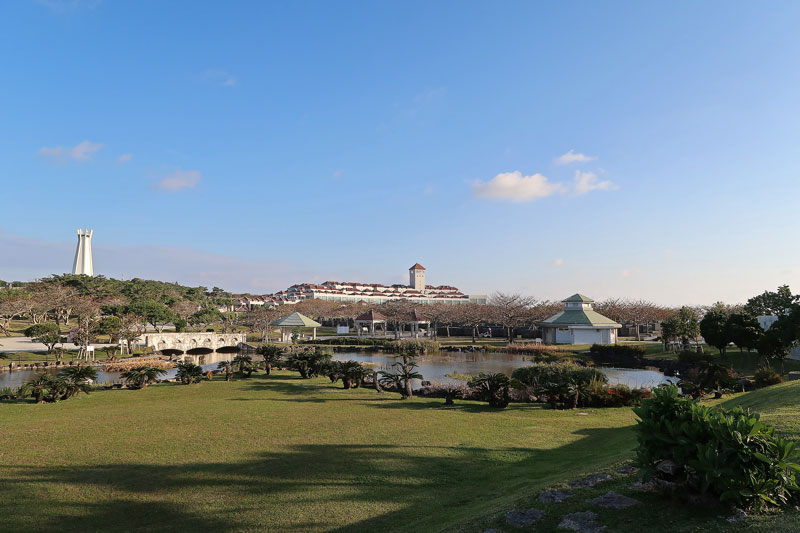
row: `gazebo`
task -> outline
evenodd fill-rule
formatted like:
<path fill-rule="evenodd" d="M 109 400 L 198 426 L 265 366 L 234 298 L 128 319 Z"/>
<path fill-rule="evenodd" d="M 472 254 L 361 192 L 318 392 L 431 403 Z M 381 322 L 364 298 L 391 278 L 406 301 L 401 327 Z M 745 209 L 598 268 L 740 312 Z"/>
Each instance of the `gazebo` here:
<path fill-rule="evenodd" d="M 537 324 L 543 329 L 543 339 L 546 344 L 615 344 L 617 340 L 617 330 L 622 326 L 613 320 L 598 313 L 592 309 L 592 299 L 580 294 L 575 294 L 561 301 L 564 305 L 564 310 Z"/>
<path fill-rule="evenodd" d="M 420 326 L 423 325 L 430 326 L 430 319 L 416 309 L 413 309 L 403 321 L 403 328 L 407 325 L 409 325 L 411 334 L 415 338 L 419 336 Z"/>
<path fill-rule="evenodd" d="M 316 328 L 321 326 L 321 324 L 298 312 L 294 312 L 272 323 L 271 326 L 276 326 L 280 327 L 281 333 L 281 342 L 291 343 L 292 338 L 292 334 L 287 330 L 298 327 L 308 327 L 313 328 L 313 334 L 312 338 L 316 340 Z"/>
<path fill-rule="evenodd" d="M 374 336 L 376 329 L 376 325 L 381 325 L 382 323 L 384 336 L 386 335 L 387 329 L 387 318 L 380 313 L 374 310 L 370 310 L 356 317 L 355 321 L 358 332 L 358 336 L 362 336 L 362 327 L 366 325 L 369 329 L 369 335 Z"/>

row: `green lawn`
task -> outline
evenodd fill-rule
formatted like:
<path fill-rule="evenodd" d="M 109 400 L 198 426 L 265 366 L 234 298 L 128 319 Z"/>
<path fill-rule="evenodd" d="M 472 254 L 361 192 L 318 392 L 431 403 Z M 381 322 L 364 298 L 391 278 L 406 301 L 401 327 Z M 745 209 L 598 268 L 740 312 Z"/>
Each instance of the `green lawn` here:
<path fill-rule="evenodd" d="M 630 455 L 634 417 L 629 409 L 558 412 L 535 405 L 514 405 L 500 412 L 470 401 L 445 409 L 442 400 L 399 401 L 397 394 L 362 390 L 345 391 L 322 380 L 301 380 L 293 374 L 284 373 L 268 378 L 260 374 L 249 380 L 204 382 L 194 386 L 163 384 L 140 391 L 103 391 L 54 405 L 0 404 L 0 511 L 6 531 L 113 529 L 255 530 L 294 531 L 349 530 L 426 531 L 443 529 L 502 509 L 521 496 L 567 479 L 619 462 Z"/>

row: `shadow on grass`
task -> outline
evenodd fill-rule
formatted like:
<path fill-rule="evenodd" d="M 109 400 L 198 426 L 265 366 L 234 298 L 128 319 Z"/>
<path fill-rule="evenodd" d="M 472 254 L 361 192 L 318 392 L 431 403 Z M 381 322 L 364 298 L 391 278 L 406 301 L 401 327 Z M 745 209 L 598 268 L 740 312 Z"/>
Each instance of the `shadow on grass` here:
<path fill-rule="evenodd" d="M 49 467 L 18 465 L 5 467 L 0 482 L 0 513 L 7 531 L 45 531 L 171 529 L 194 531 L 266 530 L 283 531 L 424 531 L 441 529 L 501 508 L 520 496 L 617 462 L 629 453 L 634 441 L 630 426 L 621 428 L 587 429 L 576 432 L 581 438 L 554 449 L 432 446 L 307 444 L 260 452 L 241 462 L 212 461 L 181 464 L 85 464 Z"/>

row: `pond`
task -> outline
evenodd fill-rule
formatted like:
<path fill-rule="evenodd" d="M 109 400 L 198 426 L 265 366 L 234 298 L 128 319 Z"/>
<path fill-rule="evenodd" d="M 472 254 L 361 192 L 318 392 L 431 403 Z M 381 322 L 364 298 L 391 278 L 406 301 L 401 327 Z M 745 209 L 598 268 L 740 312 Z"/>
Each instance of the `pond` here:
<path fill-rule="evenodd" d="M 427 381 L 452 381 L 446 374 L 456 373 L 473 375 L 483 371 L 489 373 L 503 373 L 510 375 L 517 368 L 532 364 L 529 356 L 515 354 L 478 352 L 470 353 L 449 352 L 435 354 L 417 358 L 418 371 Z M 603 372 L 611 385 L 623 384 L 633 388 L 651 388 L 669 382 L 677 383 L 677 378 L 668 377 L 659 371 L 651 370 L 596 367 Z M 371 363 L 376 370 L 386 370 L 399 360 L 391 355 L 383 353 L 355 352 L 337 352 L 334 356 L 335 360 L 343 361 L 352 360 L 360 362 Z"/>
<path fill-rule="evenodd" d="M 417 358 L 419 372 L 429 381 L 453 381 L 445 374 L 457 373 L 474 375 L 482 371 L 493 373 L 501 372 L 510 375 L 514 369 L 532 364 L 529 357 L 515 354 L 477 352 L 479 353 L 440 353 Z M 646 387 L 651 388 L 667 382 L 677 382 L 677 378 L 671 378 L 658 371 L 650 370 L 597 367 L 607 376 L 610 385 L 624 384 L 634 388 Z M 341 361 L 353 360 L 361 362 L 371 363 L 376 370 L 387 370 L 397 359 L 390 354 L 363 352 L 336 352 L 332 358 Z M 185 359 L 190 358 L 196 364 L 200 364 L 204 370 L 216 370 L 218 362 L 231 360 L 234 354 L 218 353 L 180 356 Z M 33 375 L 35 371 L 0 372 L 0 388 L 7 387 L 17 388 Z M 119 383 L 121 379 L 119 372 L 105 372 L 99 371 L 97 383 Z M 176 369 L 171 369 L 160 379 L 173 379 L 176 374 Z M 56 367 L 45 370 L 49 373 L 56 373 Z M 255 355 L 254 360 L 260 359 Z"/>

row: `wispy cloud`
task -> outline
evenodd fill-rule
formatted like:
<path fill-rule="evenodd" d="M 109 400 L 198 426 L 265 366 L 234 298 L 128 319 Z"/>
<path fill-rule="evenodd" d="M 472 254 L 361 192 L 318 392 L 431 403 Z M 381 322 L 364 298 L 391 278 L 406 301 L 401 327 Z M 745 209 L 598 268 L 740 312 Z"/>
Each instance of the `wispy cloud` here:
<path fill-rule="evenodd" d="M 573 190 L 575 194 L 584 194 L 596 190 L 605 190 L 603 191 L 618 189 L 618 188 L 615 184 L 608 180 L 600 180 L 594 172 L 584 172 L 576 171 L 573 184 Z"/>
<path fill-rule="evenodd" d="M 51 147 L 42 147 L 36 152 L 41 156 L 58 162 L 62 162 L 68 159 L 72 159 L 81 162 L 90 160 L 104 145 L 100 143 L 95 143 L 85 140 L 71 148 L 66 148 L 61 146 Z"/>
<path fill-rule="evenodd" d="M 560 266 L 564 264 L 564 259 L 562 258 L 558 258 L 553 261 L 553 265 L 556 266 Z"/>
<path fill-rule="evenodd" d="M 131 153 L 125 153 L 117 157 L 117 162 L 120 163 L 125 163 L 130 162 L 133 156 Z"/>
<path fill-rule="evenodd" d="M 200 171 L 194 170 L 186 170 L 178 169 L 173 172 L 165 176 L 153 186 L 157 189 L 172 192 L 177 192 L 184 189 L 193 188 L 201 181 L 202 175 Z"/>
<path fill-rule="evenodd" d="M 337 180 L 341 178 L 344 173 L 345 172 L 341 169 L 338 169 L 332 173 L 332 178 Z"/>
<path fill-rule="evenodd" d="M 538 173 L 524 177 L 520 171 L 497 174 L 489 182 L 475 181 L 472 185 L 472 192 L 474 197 L 498 200 L 509 200 L 516 203 L 527 202 L 565 192 L 563 184 L 550 182 L 546 177 Z"/>
<path fill-rule="evenodd" d="M 582 153 L 576 153 L 573 148 L 566 153 L 554 159 L 554 163 L 557 165 L 566 165 L 574 163 L 581 163 L 593 161 L 598 158 L 592 156 L 588 156 Z"/>
<path fill-rule="evenodd" d="M 203 78 L 207 81 L 214 84 L 225 87 L 231 87 L 236 86 L 238 82 L 237 78 L 226 71 L 214 69 L 209 69 L 205 71 Z"/>

